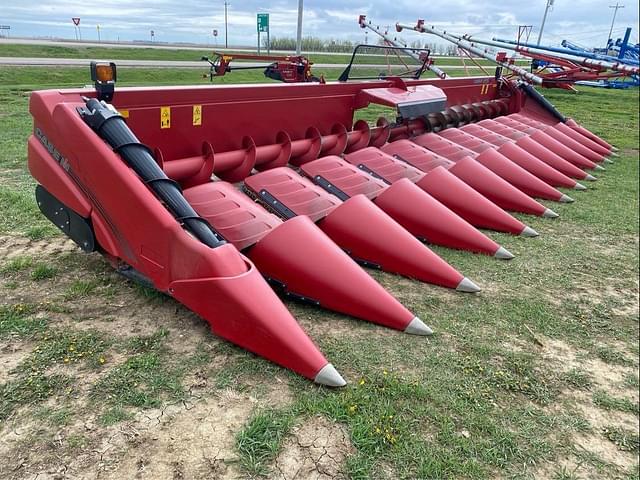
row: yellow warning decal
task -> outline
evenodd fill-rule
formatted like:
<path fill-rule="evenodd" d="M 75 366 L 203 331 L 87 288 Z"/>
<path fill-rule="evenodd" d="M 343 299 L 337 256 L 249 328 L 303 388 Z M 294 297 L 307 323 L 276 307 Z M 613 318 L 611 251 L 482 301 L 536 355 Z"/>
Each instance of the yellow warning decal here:
<path fill-rule="evenodd" d="M 120 110 L 119 113 L 125 118 L 129 118 L 129 110 L 125 110 L 127 109 L 123 110 Z"/>
<path fill-rule="evenodd" d="M 193 105 L 193 110 L 192 114 L 193 122 L 193 126 L 201 126 L 202 124 L 202 105 Z"/>
<path fill-rule="evenodd" d="M 171 111 L 170 107 L 161 107 L 160 110 L 160 114 L 161 118 L 160 121 L 160 125 L 161 129 L 166 129 L 170 128 L 171 122 Z"/>

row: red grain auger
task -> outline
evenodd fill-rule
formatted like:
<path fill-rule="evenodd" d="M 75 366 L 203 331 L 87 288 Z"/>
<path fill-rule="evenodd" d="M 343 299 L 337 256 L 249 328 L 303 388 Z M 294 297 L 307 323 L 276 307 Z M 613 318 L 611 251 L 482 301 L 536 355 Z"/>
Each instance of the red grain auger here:
<path fill-rule="evenodd" d="M 614 147 L 562 115 L 532 88 L 500 78 L 484 77 L 421 80 L 390 77 L 341 82 L 114 89 L 116 78 L 115 64 L 91 64 L 96 88 L 34 91 L 29 104 L 35 127 L 28 141 L 28 166 L 37 183 L 36 196 L 40 211 L 86 252 L 99 251 L 122 275 L 166 293 L 208 321 L 216 335 L 324 385 L 341 386 L 346 383 L 280 301 L 279 294 L 410 334 L 431 335 L 431 329 L 381 286 L 362 267 L 375 268 L 463 292 L 477 292 L 481 289 L 424 245 L 428 243 L 508 259 L 514 256 L 477 228 L 535 237 L 537 233 L 504 210 L 548 217 L 558 216 L 532 197 L 555 201 L 571 200 L 554 187 L 583 188 L 575 179 L 595 179 L 583 171 L 596 166 L 612 153 Z M 355 112 L 373 104 L 396 108 L 397 119 L 380 118 L 375 125 L 353 119 Z"/>

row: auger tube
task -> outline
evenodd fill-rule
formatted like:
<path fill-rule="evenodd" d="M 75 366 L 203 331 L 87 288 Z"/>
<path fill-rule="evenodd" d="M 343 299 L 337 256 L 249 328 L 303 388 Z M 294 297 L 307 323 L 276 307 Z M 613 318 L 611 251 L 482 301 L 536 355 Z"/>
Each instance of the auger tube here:
<path fill-rule="evenodd" d="M 495 57 L 489 54 L 486 49 L 482 49 L 472 43 L 466 41 L 460 40 L 448 32 L 439 30 L 432 26 L 425 25 L 423 20 L 418 20 L 418 24 L 414 26 L 398 23 L 396 25 L 396 30 L 400 32 L 404 29 L 408 29 L 413 30 L 419 33 L 426 33 L 435 35 L 457 45 L 457 46 L 474 54 L 489 60 L 501 67 L 513 72 L 522 78 L 534 84 L 543 85 L 543 78 L 517 66 L 504 62 L 497 61 Z"/>
<path fill-rule="evenodd" d="M 368 28 L 380 36 L 388 43 L 393 46 L 403 48 L 406 54 L 418 62 L 422 63 L 422 61 L 416 53 L 405 44 L 403 44 L 396 40 L 391 38 L 385 33 L 380 31 L 379 27 L 373 27 L 370 20 L 367 24 L 364 16 L 360 16 L 359 23 L 362 28 Z M 442 79 L 446 79 L 450 77 L 440 68 L 432 64 L 429 64 L 425 67 Z"/>
<path fill-rule="evenodd" d="M 450 34 L 452 36 L 463 39 L 468 42 L 472 42 L 490 46 L 502 49 L 509 49 L 520 53 L 534 55 L 547 55 L 562 59 L 588 67 L 593 68 L 602 68 L 624 73 L 631 75 L 636 75 L 640 72 L 638 66 L 630 65 L 620 62 L 609 62 L 602 60 L 595 60 L 590 58 L 586 58 L 577 52 L 569 54 L 566 53 L 554 52 L 546 47 L 534 46 L 526 46 L 522 43 L 518 44 L 503 41 L 496 38 L 492 40 L 482 39 L 468 35 L 461 36 Z"/>
<path fill-rule="evenodd" d="M 532 48 L 572 56 L 590 59 L 615 64 L 619 63 L 626 64 L 633 66 L 638 66 L 638 61 L 626 58 L 620 58 L 607 55 L 598 54 L 593 52 L 575 50 L 567 48 L 563 48 L 546 45 L 537 45 L 525 42 L 517 42 L 510 40 L 493 37 L 492 41 L 515 45 L 519 47 Z M 563 43 L 567 41 L 564 39 Z"/>
<path fill-rule="evenodd" d="M 226 243 L 220 234 L 214 230 L 208 222 L 199 216 L 184 197 L 178 185 L 166 175 L 153 158 L 148 148 L 138 140 L 119 113 L 110 105 L 92 98 L 85 101 L 87 107 L 79 107 L 78 111 L 85 122 L 122 157 L 122 158 L 165 204 L 168 209 L 181 224 L 201 242 L 212 248 L 218 247 Z"/>

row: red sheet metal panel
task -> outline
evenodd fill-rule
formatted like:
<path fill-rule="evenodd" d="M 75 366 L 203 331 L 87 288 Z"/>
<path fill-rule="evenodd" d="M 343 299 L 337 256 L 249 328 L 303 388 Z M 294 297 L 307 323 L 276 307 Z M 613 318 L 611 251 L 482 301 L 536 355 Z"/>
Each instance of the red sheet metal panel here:
<path fill-rule="evenodd" d="M 371 176 L 348 163 L 336 156 L 327 156 L 302 165 L 301 170 L 309 177 L 314 179 L 315 183 L 318 183 L 318 177 L 322 177 L 350 197 L 361 194 L 370 199 L 377 197 L 387 187 L 386 183 Z"/>
<path fill-rule="evenodd" d="M 394 142 L 388 143 L 380 148 L 383 152 L 395 157 L 426 173 L 440 166 L 445 168 L 449 168 L 455 163 L 406 139 L 402 139 Z"/>
<path fill-rule="evenodd" d="M 425 282 L 456 289 L 464 277 L 460 273 L 422 243 L 386 213 L 363 195 L 354 195 L 317 224 L 330 238 L 347 251 L 354 258 L 372 265 L 378 265 L 382 270 L 399 274 Z"/>
<path fill-rule="evenodd" d="M 343 191 L 343 179 L 351 180 L 356 175 L 363 177 L 359 185 L 366 185 L 372 182 L 379 186 L 371 197 L 375 204 L 414 235 L 431 243 L 452 248 L 493 255 L 498 250 L 499 246 L 446 206 L 420 187 L 416 187 L 412 182 L 425 177 L 422 172 L 411 180 L 404 177 L 398 178 L 390 186 L 336 157 L 327 157 L 328 161 L 324 158 L 308 163 L 301 168 L 318 183 L 317 174 L 327 174 L 327 166 L 331 166 L 331 172 L 322 178 L 330 178 L 332 185 Z M 375 174 L 389 170 L 389 160 L 403 168 L 392 168 L 393 172 L 404 171 L 415 172 L 414 168 L 385 154 L 381 156 L 378 149 L 366 149 L 365 155 L 351 157 L 369 166 Z M 352 230 L 356 224 L 360 224 L 363 232 L 369 229 L 367 222 L 373 223 L 366 215 L 353 213 L 353 217 L 342 226 Z M 392 242 L 388 235 L 389 226 L 383 233 L 396 252 L 403 252 L 408 248 L 407 241 L 400 239 Z M 347 207 L 348 201 L 336 210 L 322 222 L 328 222 Z M 442 284 L 444 276 L 441 272 L 438 276 L 427 277 L 423 273 L 421 278 L 430 278 L 432 282 Z M 449 282 L 443 285 L 450 286 L 455 277 L 449 274 Z M 348 177 L 336 172 L 351 172 Z M 383 166 L 381 170 L 376 169 L 379 163 Z"/>
<path fill-rule="evenodd" d="M 362 166 L 389 183 L 392 183 L 405 177 L 414 183 L 422 177 L 425 173 L 408 164 L 392 157 L 379 149 L 374 147 L 368 147 L 358 151 L 345 155 L 345 159 L 350 163 L 359 167 Z"/>
<path fill-rule="evenodd" d="M 451 161 L 455 162 L 466 157 L 470 157 L 474 158 L 476 153 L 434 133 L 427 133 L 411 138 L 411 141 Z"/>
<path fill-rule="evenodd" d="M 297 215 L 307 215 L 315 222 L 327 215 L 340 204 L 340 200 L 313 184 L 310 180 L 306 179 L 287 167 L 282 167 L 269 170 L 250 176 L 245 181 L 245 185 L 256 195 L 265 190 Z"/>
<path fill-rule="evenodd" d="M 500 246 L 466 221 L 408 179 L 401 179 L 386 190 L 376 199 L 376 204 L 391 216 L 408 231 L 427 242 L 489 255 L 494 255 Z"/>
<path fill-rule="evenodd" d="M 399 330 L 404 330 L 415 316 L 410 312 L 323 233 L 308 217 L 300 216 L 286 221 L 254 246 L 250 252 L 251 257 L 261 271 L 274 280 L 281 282 L 287 290 L 308 300 L 317 302 L 321 306 L 358 318 Z"/>
<path fill-rule="evenodd" d="M 495 119 L 483 120 L 477 124 L 494 131 L 515 141 L 517 145 L 558 171 L 569 177 L 579 179 L 583 179 L 587 178 L 588 174 L 537 142 L 530 138 L 529 133 L 534 133 L 536 129 L 530 128 L 528 133 L 518 130 L 511 125 L 516 122 L 506 117 Z"/>
<path fill-rule="evenodd" d="M 206 219 L 228 241 L 241 250 L 256 243 L 271 231 L 281 224 L 282 220 L 271 214 L 240 192 L 232 185 L 225 182 L 210 182 L 183 190 L 184 196 L 200 216 Z"/>

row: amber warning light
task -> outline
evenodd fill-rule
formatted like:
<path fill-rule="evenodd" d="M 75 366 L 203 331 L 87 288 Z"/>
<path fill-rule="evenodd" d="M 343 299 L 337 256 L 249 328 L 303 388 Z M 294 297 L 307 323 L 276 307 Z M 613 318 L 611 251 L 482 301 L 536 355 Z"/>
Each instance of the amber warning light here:
<path fill-rule="evenodd" d="M 90 65 L 91 73 L 91 80 L 94 82 L 97 93 L 100 100 L 110 101 L 113 97 L 114 87 L 117 77 L 115 63 L 111 62 L 107 63 L 100 63 L 92 61 Z"/>

